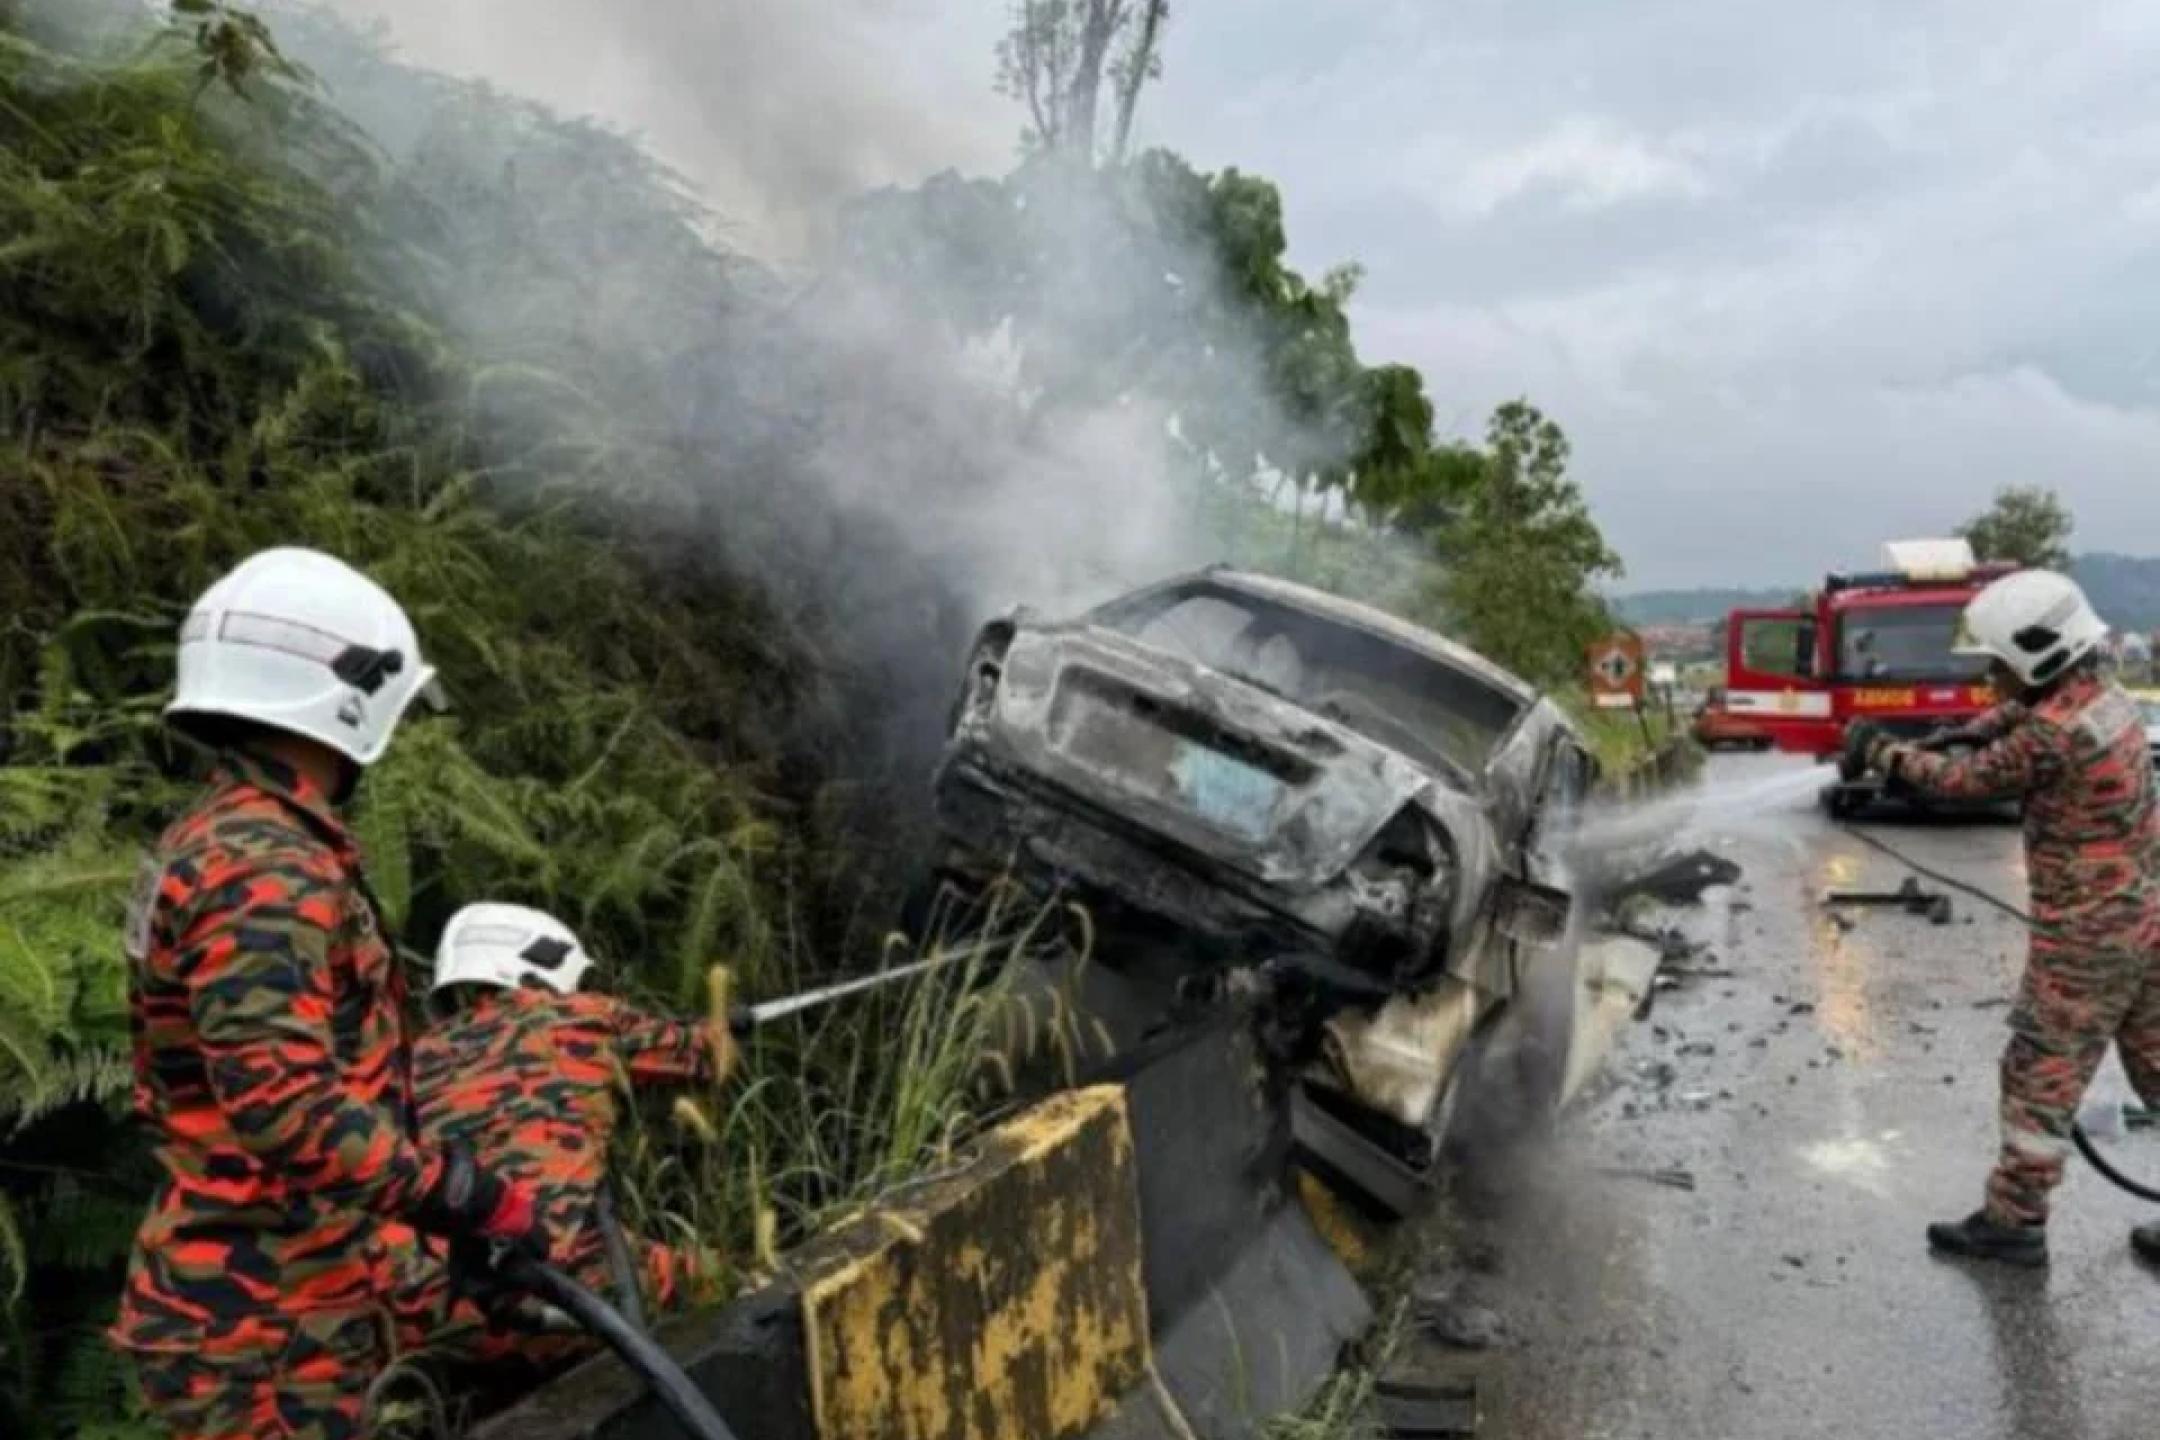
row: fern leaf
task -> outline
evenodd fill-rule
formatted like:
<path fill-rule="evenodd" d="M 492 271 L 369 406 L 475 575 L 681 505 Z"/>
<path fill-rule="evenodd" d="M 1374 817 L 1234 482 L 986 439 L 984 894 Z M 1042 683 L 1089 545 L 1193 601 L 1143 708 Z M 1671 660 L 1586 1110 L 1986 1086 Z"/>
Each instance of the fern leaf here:
<path fill-rule="evenodd" d="M 617 850 L 607 866 L 584 889 L 582 912 L 588 925 L 612 904 L 628 908 L 655 888 L 680 842 L 680 834 L 673 825 L 657 823 Z"/>
<path fill-rule="evenodd" d="M 401 928 L 411 909 L 413 883 L 409 820 L 404 799 L 397 789 L 387 785 L 370 789 L 354 818 L 354 828 L 366 865 L 367 881 L 388 912 L 387 918 L 393 930 Z"/>
<path fill-rule="evenodd" d="M 0 1010 L 0 1110 L 24 1111 L 45 1103 L 51 1071 L 50 1055 L 44 1032 L 19 1017 Z"/>
<path fill-rule="evenodd" d="M 5 1282 L 7 1304 L 11 1306 L 20 1301 L 27 1283 L 29 1272 L 28 1252 L 22 1229 L 18 1222 L 12 1203 L 6 1193 L 0 1191 L 0 1280 Z"/>

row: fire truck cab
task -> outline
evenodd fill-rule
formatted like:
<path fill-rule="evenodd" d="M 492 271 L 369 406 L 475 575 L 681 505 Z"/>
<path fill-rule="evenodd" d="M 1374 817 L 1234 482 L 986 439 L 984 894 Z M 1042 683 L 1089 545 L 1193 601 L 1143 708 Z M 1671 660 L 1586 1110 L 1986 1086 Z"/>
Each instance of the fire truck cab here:
<path fill-rule="evenodd" d="M 1953 653 L 1963 608 L 1982 587 L 2018 567 L 2008 564 L 1979 564 L 1964 540 L 1919 540 L 1886 543 L 1884 570 L 1860 574 L 1830 574 L 1820 588 L 1791 609 L 1735 609 L 1727 623 L 1727 706 L 1761 725 L 1777 748 L 1827 760 L 1841 751 L 1847 726 L 1855 719 L 1874 720 L 1898 734 L 1916 737 L 1964 723 L 1989 709 L 1997 698 L 1984 681 L 1986 661 Z M 1880 797 L 1880 785 L 1872 781 L 1828 787 L 1822 798 L 1833 814 L 1847 815 Z"/>

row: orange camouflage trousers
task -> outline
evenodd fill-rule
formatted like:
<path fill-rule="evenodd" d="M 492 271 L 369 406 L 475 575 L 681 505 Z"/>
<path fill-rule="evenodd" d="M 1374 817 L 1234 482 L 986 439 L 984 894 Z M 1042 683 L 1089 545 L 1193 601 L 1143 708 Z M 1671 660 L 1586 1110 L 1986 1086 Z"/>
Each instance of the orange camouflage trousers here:
<path fill-rule="evenodd" d="M 1986 1212 L 1999 1223 L 2032 1225 L 2047 1220 L 2050 1194 L 2064 1176 L 2076 1111 L 2112 1043 L 2117 1049 L 2129 1081 L 2144 1105 L 2160 1107 L 2160 932 L 2160 926 L 2124 927 L 2116 944 L 2076 944 L 2036 935 L 2010 1022 L 2012 1034 L 2001 1061 L 2001 1151 L 1986 1188 Z"/>
<path fill-rule="evenodd" d="M 389 1361 L 390 1329 L 386 1312 L 373 1309 L 332 1311 L 283 1317 L 290 1324 L 281 1345 L 269 1349 L 212 1354 L 199 1350 L 127 1350 L 141 1396 L 152 1418 L 176 1440 L 359 1440 L 367 1434 L 369 1388 Z"/>

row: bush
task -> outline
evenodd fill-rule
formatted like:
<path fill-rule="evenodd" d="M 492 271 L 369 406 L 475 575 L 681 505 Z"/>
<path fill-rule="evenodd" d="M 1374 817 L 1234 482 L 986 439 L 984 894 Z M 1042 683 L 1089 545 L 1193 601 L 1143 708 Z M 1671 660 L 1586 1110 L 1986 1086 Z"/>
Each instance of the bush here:
<path fill-rule="evenodd" d="M 117 1385 L 99 1338 L 151 1175 L 123 1121 L 129 1076 L 119 913 L 136 857 L 192 790 L 197 767 L 156 721 L 183 607 L 221 569 L 265 544 L 313 544 L 368 569 L 407 604 L 456 701 L 454 716 L 412 724 L 367 784 L 356 822 L 393 923 L 423 951 L 450 909 L 481 896 L 523 900 L 563 913 L 631 989 L 694 1003 L 710 962 L 726 956 L 749 990 L 794 982 L 867 905 L 857 875 L 823 856 L 820 772 L 799 760 L 829 735 L 816 658 L 747 585 L 682 553 L 680 461 L 644 465 L 636 510 L 602 502 L 582 468 L 639 459 L 597 416 L 611 407 L 540 362 L 487 363 L 428 319 L 428 253 L 397 253 L 421 203 L 306 87 L 254 66 L 243 97 L 205 79 L 197 44 L 178 32 L 103 53 L 0 8 L 0 358 L 0 1076 L 0 1295 L 7 1303 L 0 1429 L 23 1436 L 63 1433 L 106 1417 Z M 618 179 L 653 224 L 688 223 L 641 171 Z M 556 395 L 547 424 L 504 425 L 507 406 Z M 840 1193 L 856 1178 L 826 1165 L 824 1191 Z"/>

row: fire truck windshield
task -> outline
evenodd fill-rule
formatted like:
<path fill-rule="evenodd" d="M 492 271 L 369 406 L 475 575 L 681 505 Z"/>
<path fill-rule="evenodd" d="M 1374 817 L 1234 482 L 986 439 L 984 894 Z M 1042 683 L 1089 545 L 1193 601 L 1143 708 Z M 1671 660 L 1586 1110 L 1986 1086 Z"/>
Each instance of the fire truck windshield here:
<path fill-rule="evenodd" d="M 1840 618 L 1839 674 L 1846 679 L 1908 681 L 1963 681 L 1980 679 L 1988 667 L 1985 658 L 1954 655 L 1951 648 L 1963 607 L 1955 604 L 1866 608 L 1850 610 Z"/>

